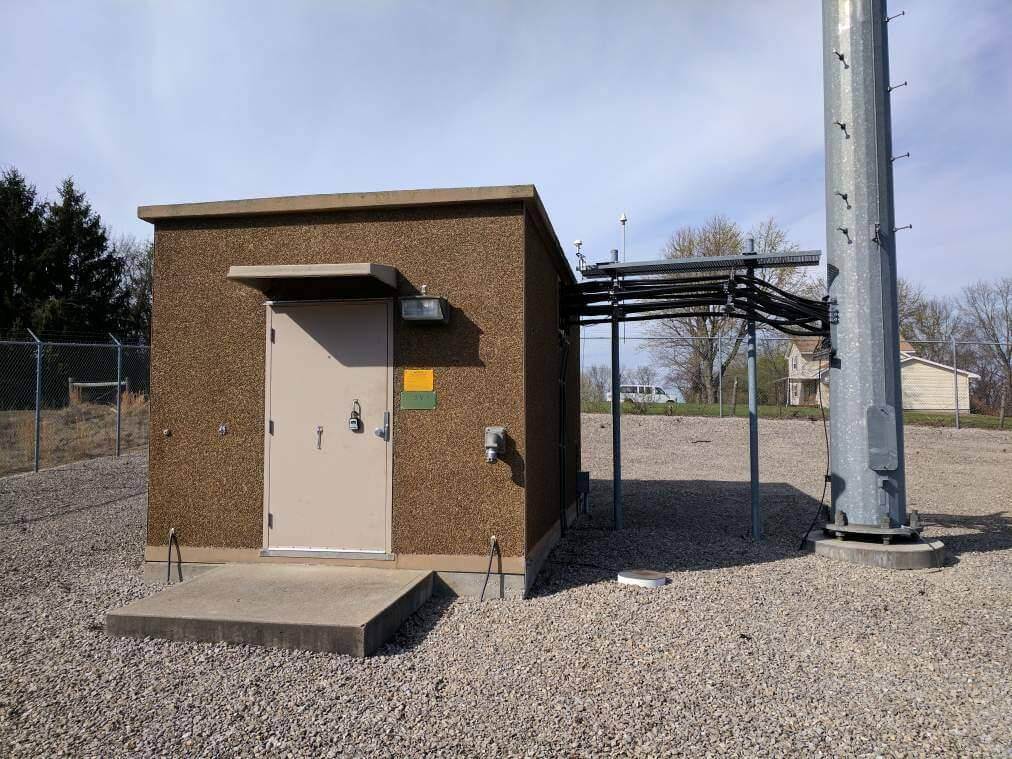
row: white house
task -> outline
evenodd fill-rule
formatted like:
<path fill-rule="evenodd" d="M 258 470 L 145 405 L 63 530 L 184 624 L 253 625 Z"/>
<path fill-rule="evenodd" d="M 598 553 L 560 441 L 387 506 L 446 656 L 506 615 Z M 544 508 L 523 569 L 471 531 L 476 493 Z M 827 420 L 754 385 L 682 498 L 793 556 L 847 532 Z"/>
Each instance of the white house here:
<path fill-rule="evenodd" d="M 918 356 L 910 342 L 900 341 L 900 359 L 904 409 L 919 411 L 953 411 L 955 407 L 953 367 Z M 815 357 L 820 338 L 799 337 L 792 339 L 787 355 L 788 363 L 788 405 L 808 406 L 829 405 L 829 382 L 828 359 Z M 955 371 L 959 397 L 959 409 L 969 411 L 969 381 L 981 378 L 977 374 L 961 369 Z"/>

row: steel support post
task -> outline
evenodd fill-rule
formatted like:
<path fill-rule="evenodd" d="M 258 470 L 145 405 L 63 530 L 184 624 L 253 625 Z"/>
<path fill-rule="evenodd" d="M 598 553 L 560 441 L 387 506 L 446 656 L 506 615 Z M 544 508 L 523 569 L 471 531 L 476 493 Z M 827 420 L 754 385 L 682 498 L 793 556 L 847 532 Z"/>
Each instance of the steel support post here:
<path fill-rule="evenodd" d="M 830 360 L 832 496 L 833 517 L 841 524 L 897 531 L 906 523 L 905 480 L 896 278 L 896 259 L 886 0 L 823 0 L 824 91 L 826 164 L 827 255 L 832 337 L 834 354 Z"/>
<path fill-rule="evenodd" d="M 122 352 L 123 348 L 122 344 L 114 335 L 110 333 L 110 337 L 116 345 L 116 397 L 115 402 L 116 424 L 115 447 L 115 456 L 119 458 L 121 451 L 121 407 L 122 385 Z"/>
<path fill-rule="evenodd" d="M 40 468 L 40 459 L 42 389 L 43 351 L 43 342 L 30 330 L 26 330 L 36 343 L 36 381 L 34 427 L 34 472 L 38 472 Z"/>
<path fill-rule="evenodd" d="M 955 429 L 960 430 L 960 415 L 959 392 L 957 360 L 957 353 L 955 336 L 953 335 L 951 338 L 952 361 L 953 373 L 954 405 L 955 419 Z"/>
<path fill-rule="evenodd" d="M 760 509 L 759 474 L 758 408 L 757 389 L 757 346 L 756 323 L 750 319 L 747 323 L 747 369 L 748 391 L 749 433 L 750 482 L 750 499 L 752 534 L 753 541 L 762 541 L 762 530 Z M 755 255 L 754 239 L 748 238 L 746 255 Z M 750 270 L 750 276 L 754 276 L 754 270 Z"/>
<path fill-rule="evenodd" d="M 723 418 L 723 372 L 722 359 L 723 355 L 722 342 L 722 334 L 718 332 L 717 339 L 717 354 L 718 376 L 718 414 L 719 418 Z"/>
<path fill-rule="evenodd" d="M 619 321 L 621 313 L 617 300 L 618 277 L 613 275 L 612 282 L 611 358 L 611 370 L 612 400 L 611 408 L 612 418 L 613 474 L 613 520 L 614 530 L 623 529 L 623 520 L 621 457 L 621 402 L 620 362 Z M 613 251 L 613 258 L 617 257 L 617 251 Z"/>

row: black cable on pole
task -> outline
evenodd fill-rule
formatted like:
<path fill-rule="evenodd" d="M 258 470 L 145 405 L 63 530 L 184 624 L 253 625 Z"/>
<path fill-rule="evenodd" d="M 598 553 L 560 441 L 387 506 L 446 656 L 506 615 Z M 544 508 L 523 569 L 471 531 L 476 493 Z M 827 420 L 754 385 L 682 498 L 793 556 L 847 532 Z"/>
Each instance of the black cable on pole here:
<path fill-rule="evenodd" d="M 830 441 L 822 393 L 822 361 L 820 357 L 817 388 L 825 441 L 825 453 L 826 467 L 824 477 L 822 493 L 817 510 L 808 528 L 801 537 L 798 550 L 803 550 L 806 538 L 815 525 L 824 507 L 826 494 L 831 478 Z"/>

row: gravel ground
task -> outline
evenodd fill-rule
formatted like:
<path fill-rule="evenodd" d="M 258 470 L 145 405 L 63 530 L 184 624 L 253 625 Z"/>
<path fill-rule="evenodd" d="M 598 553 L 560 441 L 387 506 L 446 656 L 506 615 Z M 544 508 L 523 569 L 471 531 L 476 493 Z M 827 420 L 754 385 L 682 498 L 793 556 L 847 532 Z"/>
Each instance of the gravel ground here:
<path fill-rule="evenodd" d="M 767 542 L 756 547 L 745 536 L 748 530 L 746 428 L 744 421 L 630 416 L 625 421 L 626 531 L 608 532 L 610 433 L 606 416 L 584 417 L 584 458 L 594 477 L 592 509 L 553 554 L 531 600 L 485 602 L 435 600 L 413 618 L 379 656 L 363 661 L 340 656 L 229 646 L 106 638 L 101 627 L 104 611 L 157 590 L 140 578 L 146 464 L 142 456 L 107 459 L 0 480 L 0 756 L 232 755 L 777 755 L 1009 755 L 1012 750 L 1012 520 L 1012 433 L 907 428 L 910 501 L 951 550 L 944 569 L 897 573 L 837 563 L 794 550 L 821 491 L 822 429 L 816 422 L 762 421 L 762 466 Z M 664 589 L 644 590 L 613 583 L 614 571 L 631 566 L 661 569 L 672 579 Z"/>

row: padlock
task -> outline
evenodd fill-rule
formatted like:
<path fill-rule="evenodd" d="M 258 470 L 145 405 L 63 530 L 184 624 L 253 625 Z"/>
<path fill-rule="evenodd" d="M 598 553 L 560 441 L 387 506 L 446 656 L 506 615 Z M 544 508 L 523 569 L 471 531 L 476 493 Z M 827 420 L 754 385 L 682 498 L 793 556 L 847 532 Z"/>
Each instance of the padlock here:
<path fill-rule="evenodd" d="M 359 432 L 362 430 L 361 409 L 359 402 L 356 398 L 353 402 L 352 410 L 348 420 L 348 427 L 351 432 Z"/>

